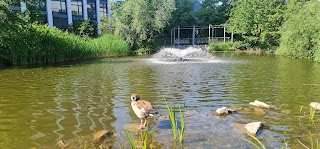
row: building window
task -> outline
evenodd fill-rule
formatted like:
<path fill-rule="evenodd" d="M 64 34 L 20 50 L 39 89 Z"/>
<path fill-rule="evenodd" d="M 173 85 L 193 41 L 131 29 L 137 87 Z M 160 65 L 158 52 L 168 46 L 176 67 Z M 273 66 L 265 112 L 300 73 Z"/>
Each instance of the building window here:
<path fill-rule="evenodd" d="M 87 8 L 88 12 L 88 17 L 91 18 L 96 18 L 96 0 L 87 0 L 87 6 L 88 4 Z"/>
<path fill-rule="evenodd" d="M 52 13 L 55 14 L 65 14 L 66 16 L 66 0 L 53 0 L 51 1 L 52 7 Z"/>
<path fill-rule="evenodd" d="M 100 4 L 100 16 L 102 17 L 107 16 L 107 4 Z"/>
<path fill-rule="evenodd" d="M 82 0 L 71 0 L 72 15 L 75 16 L 82 16 Z"/>

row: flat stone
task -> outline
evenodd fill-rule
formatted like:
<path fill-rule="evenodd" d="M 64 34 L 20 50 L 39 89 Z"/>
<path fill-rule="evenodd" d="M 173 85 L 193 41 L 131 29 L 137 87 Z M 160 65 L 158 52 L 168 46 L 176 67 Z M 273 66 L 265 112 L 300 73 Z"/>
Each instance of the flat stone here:
<path fill-rule="evenodd" d="M 320 111 L 320 103 L 316 102 L 312 102 L 311 101 L 310 106 L 316 110 Z"/>
<path fill-rule="evenodd" d="M 250 102 L 249 105 L 260 108 L 265 108 L 269 109 L 271 107 L 269 105 L 263 102 L 261 102 L 257 100 L 253 101 L 255 102 Z"/>

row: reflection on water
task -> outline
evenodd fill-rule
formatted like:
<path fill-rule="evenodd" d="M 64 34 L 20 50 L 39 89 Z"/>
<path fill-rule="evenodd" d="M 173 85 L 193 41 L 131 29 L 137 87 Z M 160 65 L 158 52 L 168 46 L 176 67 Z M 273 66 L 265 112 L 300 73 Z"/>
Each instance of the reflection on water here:
<path fill-rule="evenodd" d="M 130 58 L 106 59 L 74 65 L 64 65 L 55 67 L 33 68 L 25 69 L 13 68 L 0 70 L 0 146 L 4 148 L 18 148 L 41 147 L 51 145 L 61 139 L 67 139 L 90 134 L 102 129 L 113 130 L 119 138 L 115 145 L 120 147 L 122 140 L 127 139 L 123 133 L 123 128 L 126 124 L 140 121 L 130 108 L 130 93 L 139 93 L 142 99 L 149 100 L 162 113 L 167 113 L 162 99 L 166 98 L 171 105 L 175 105 L 179 102 L 186 102 L 187 110 L 198 110 L 201 114 L 213 111 L 222 106 L 240 106 L 244 109 L 225 119 L 209 117 L 207 122 L 212 122 L 211 125 L 202 126 L 196 129 L 197 125 L 191 121 L 187 128 L 185 148 L 191 148 L 197 146 L 204 148 L 217 147 L 238 147 L 246 148 L 250 145 L 241 139 L 236 139 L 237 135 L 233 134 L 235 142 L 216 141 L 228 136 L 234 131 L 230 130 L 232 122 L 245 123 L 255 121 L 262 121 L 266 126 L 258 137 L 264 141 L 266 145 L 273 148 L 280 147 L 284 144 L 284 139 L 292 143 L 298 136 L 303 142 L 308 143 L 306 135 L 310 132 L 318 131 L 316 127 L 309 127 L 307 122 L 295 117 L 300 115 L 299 110 L 301 105 L 307 105 L 312 101 L 319 101 L 320 93 L 320 65 L 310 61 L 269 56 L 259 56 L 224 54 L 216 54 L 213 59 L 216 63 L 181 63 L 170 64 L 149 62 L 150 58 Z M 274 105 L 275 109 L 264 111 L 258 111 L 246 105 L 256 99 Z M 157 142 L 165 141 L 166 130 L 170 134 L 170 129 L 162 129 Z M 202 128 L 207 130 L 212 129 L 211 131 L 202 131 Z"/>

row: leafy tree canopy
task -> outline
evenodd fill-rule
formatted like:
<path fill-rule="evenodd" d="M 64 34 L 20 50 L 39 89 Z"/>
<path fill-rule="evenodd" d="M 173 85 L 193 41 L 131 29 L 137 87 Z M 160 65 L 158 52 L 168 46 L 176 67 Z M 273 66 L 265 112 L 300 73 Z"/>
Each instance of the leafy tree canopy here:
<path fill-rule="evenodd" d="M 115 29 L 115 34 L 119 35 L 123 38 L 134 48 L 144 47 L 149 42 L 158 34 L 162 31 L 163 28 L 167 25 L 169 20 L 171 16 L 171 12 L 175 10 L 175 4 L 174 0 L 127 0 L 121 4 L 118 9 L 114 11 L 115 21 L 114 25 Z"/>
<path fill-rule="evenodd" d="M 235 1 L 232 1 L 232 7 L 229 22 L 231 25 L 229 29 L 235 33 L 244 35 L 245 41 L 249 43 L 253 48 L 257 47 L 265 49 L 272 48 L 278 44 L 278 40 L 279 36 L 278 32 L 283 21 L 283 15 L 285 8 L 285 4 L 283 0 L 275 0 L 271 1 L 267 0 L 239 0 Z"/>
<path fill-rule="evenodd" d="M 195 18 L 193 12 L 194 4 L 195 3 L 190 0 L 183 0 L 181 1 L 177 1 L 176 6 L 176 10 L 172 12 L 172 17 L 170 20 L 170 27 L 183 26 L 190 26 L 195 24 Z"/>
<path fill-rule="evenodd" d="M 198 13 L 197 11 L 196 15 L 198 19 L 198 24 L 201 25 L 206 25 L 210 24 L 215 25 L 219 25 L 224 23 L 229 19 L 229 15 L 231 7 L 229 0 L 204 0 L 202 3 L 202 8 Z"/>
<path fill-rule="evenodd" d="M 300 2 L 298 6 L 301 9 L 294 9 L 298 12 L 294 14 L 296 15 L 291 15 L 288 19 L 284 24 L 281 31 L 281 41 L 280 46 L 275 53 L 282 55 L 288 56 L 290 57 L 309 58 L 320 62 L 320 23 L 319 25 L 320 19 L 320 2 L 317 0 L 313 0 L 303 4 L 301 8 Z M 298 1 L 293 1 L 296 2 Z"/>

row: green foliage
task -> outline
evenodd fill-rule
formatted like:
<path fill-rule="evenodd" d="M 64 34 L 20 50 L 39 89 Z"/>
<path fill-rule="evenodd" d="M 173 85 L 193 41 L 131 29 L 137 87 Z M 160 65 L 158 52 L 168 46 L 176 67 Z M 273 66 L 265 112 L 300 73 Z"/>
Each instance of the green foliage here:
<path fill-rule="evenodd" d="M 242 1 L 232 1 L 233 8 L 231 10 L 229 22 L 231 25 L 229 29 L 235 33 L 244 35 L 245 42 L 249 43 L 252 48 L 258 48 L 271 49 L 277 46 L 278 42 L 279 35 L 277 33 L 283 21 L 283 14 L 285 9 L 283 0 L 276 0 L 272 1 L 266 0 L 244 0 Z"/>
<path fill-rule="evenodd" d="M 225 42 L 211 42 L 209 45 L 209 52 L 218 51 L 234 51 L 235 49 L 235 48 L 232 43 L 228 42 L 224 43 Z"/>
<path fill-rule="evenodd" d="M 129 43 L 131 47 L 136 48 L 143 47 L 157 36 L 167 24 L 171 16 L 171 12 L 175 9 L 174 3 L 175 4 L 174 0 L 126 0 L 123 4 L 119 5 L 114 9 L 115 23 L 115 34 L 119 35 Z"/>
<path fill-rule="evenodd" d="M 185 0 L 181 1 L 178 1 L 176 4 L 176 9 L 172 12 L 172 16 L 169 22 L 170 22 L 170 26 L 169 27 L 170 29 L 177 26 L 189 26 L 194 25 L 196 20 L 193 13 L 194 3 L 190 0 Z"/>
<path fill-rule="evenodd" d="M 291 16 L 284 24 L 282 27 L 281 36 L 281 40 L 280 47 L 277 49 L 276 54 L 281 55 L 292 57 L 303 58 L 308 58 L 320 62 L 320 23 L 319 25 L 320 17 L 320 2 L 316 0 L 312 0 L 314 1 L 307 2 L 296 14 Z"/>
<path fill-rule="evenodd" d="M 196 15 L 198 19 L 198 24 L 201 25 L 206 25 L 210 24 L 215 25 L 219 25 L 225 23 L 229 19 L 229 15 L 231 7 L 229 0 L 204 0 L 202 3 L 202 9 L 196 13 Z"/>
<path fill-rule="evenodd" d="M 69 25 L 67 29 L 67 30 L 69 33 L 73 33 L 84 39 L 86 39 L 90 37 L 96 37 L 98 36 L 96 32 L 97 25 L 96 24 L 92 22 L 89 19 L 87 20 L 82 21 L 78 20 L 74 20 L 72 25 Z"/>
<path fill-rule="evenodd" d="M 79 34 L 79 35 L 81 38 L 85 38 L 92 37 L 94 35 L 95 29 L 93 25 L 90 21 L 89 19 L 84 21 L 83 21 L 78 28 Z"/>
<path fill-rule="evenodd" d="M 2 31 L 2 34 L 0 36 L 0 61 L 10 65 L 32 64 L 45 63 L 52 63 L 80 59 L 89 58 L 112 55 L 127 54 L 129 51 L 128 45 L 123 41 L 117 37 L 109 35 L 105 35 L 96 39 L 90 39 L 86 41 L 82 39 L 75 35 L 64 32 L 56 28 L 51 29 L 46 25 L 41 25 L 34 23 L 30 24 L 16 24 L 15 27 L 10 30 Z"/>
<path fill-rule="evenodd" d="M 101 30 L 103 34 L 114 34 L 115 28 L 115 21 L 113 19 L 106 17 L 102 17 L 101 20 Z"/>

